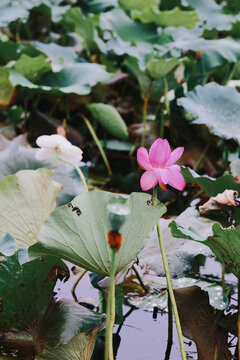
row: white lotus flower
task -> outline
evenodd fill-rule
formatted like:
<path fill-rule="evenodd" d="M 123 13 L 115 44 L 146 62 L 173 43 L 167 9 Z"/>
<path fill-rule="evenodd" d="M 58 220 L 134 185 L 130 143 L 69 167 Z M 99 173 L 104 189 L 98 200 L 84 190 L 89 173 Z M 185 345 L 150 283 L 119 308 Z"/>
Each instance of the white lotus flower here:
<path fill-rule="evenodd" d="M 82 158 L 82 150 L 78 147 L 71 144 L 66 138 L 61 135 L 43 135 L 37 138 L 36 143 L 41 149 L 38 150 L 35 156 L 37 160 L 51 159 L 54 165 L 59 165 L 60 162 L 57 158 L 58 155 L 63 160 L 72 162 L 78 165 Z"/>

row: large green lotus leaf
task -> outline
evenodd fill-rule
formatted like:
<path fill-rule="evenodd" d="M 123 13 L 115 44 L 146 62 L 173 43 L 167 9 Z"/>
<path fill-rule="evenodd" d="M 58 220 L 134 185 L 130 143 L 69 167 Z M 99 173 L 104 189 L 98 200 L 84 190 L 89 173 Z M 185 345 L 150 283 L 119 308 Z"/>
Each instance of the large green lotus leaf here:
<path fill-rule="evenodd" d="M 187 3 L 191 6 L 198 11 L 200 18 L 204 28 L 211 29 L 216 29 L 219 31 L 227 30 L 231 30 L 232 26 L 232 24 L 238 20 L 236 16 L 228 14 L 224 14 L 223 11 L 222 5 L 217 4 L 214 0 L 186 0 Z"/>
<path fill-rule="evenodd" d="M 46 349 L 41 355 L 36 357 L 36 360 L 70 360 L 68 359 L 75 360 L 90 360 L 94 349 L 96 339 L 96 335 L 86 334 L 80 333 L 82 334 L 77 335 L 70 340 L 67 344 L 58 346 L 57 348 L 51 349 Z"/>
<path fill-rule="evenodd" d="M 180 239 L 176 239 L 172 236 L 169 227 L 169 223 L 173 220 L 160 218 L 160 220 L 167 257 L 169 265 L 170 271 L 172 277 L 183 277 L 187 271 L 191 270 L 194 263 L 194 259 L 199 255 L 209 256 L 213 256 L 212 252 L 204 245 L 186 241 L 185 236 Z M 164 276 L 165 274 L 164 268 L 160 251 L 157 230 L 155 229 L 143 250 L 142 250 L 138 256 L 140 264 L 148 267 L 152 270 L 159 276 Z M 177 217 L 178 223 L 182 225 L 188 224 L 194 226 L 198 233 L 201 233 L 203 240 L 212 234 L 212 226 L 214 222 L 203 217 L 200 217 L 198 212 L 194 207 L 189 207 Z"/>
<path fill-rule="evenodd" d="M 188 167 L 182 166 L 182 175 L 184 176 L 186 183 L 196 184 L 199 185 L 202 190 L 206 192 L 213 197 L 220 193 L 223 193 L 227 189 L 236 190 L 240 194 L 240 184 L 236 181 L 232 175 L 224 175 L 217 178 L 213 178 L 206 175 L 201 176 Z M 239 225 L 240 222 L 240 207 L 234 207 L 233 211 L 233 215 L 235 220 Z"/>
<path fill-rule="evenodd" d="M 194 228 L 191 227 L 187 228 L 178 224 L 178 223 L 174 221 L 169 225 L 173 236 L 183 238 L 190 240 L 196 241 L 208 246 L 219 259 L 234 275 L 240 278 L 240 227 L 230 228 L 226 229 L 222 228 L 220 224 L 216 223 L 212 226 L 213 235 L 204 240 L 203 241 L 202 236 L 197 233 Z"/>
<path fill-rule="evenodd" d="M 42 167 L 54 169 L 53 179 L 62 185 L 62 189 L 57 195 L 57 206 L 65 204 L 69 202 L 76 196 L 85 191 L 82 183 L 75 169 L 69 166 L 62 163 L 58 167 L 54 166 L 50 160 L 42 160 L 40 161 L 35 158 L 36 152 L 39 150 L 28 147 L 23 146 L 19 144 L 13 143 L 5 149 L 0 152 L 0 179 L 5 176 L 16 173 L 17 171 L 26 169 L 35 170 Z M 87 178 L 88 166 L 81 161 L 80 167 L 86 179 Z"/>
<path fill-rule="evenodd" d="M 228 307 L 229 301 L 227 297 L 223 292 L 221 287 L 215 283 L 211 283 L 198 279 L 187 277 L 183 277 L 185 278 L 172 279 L 172 284 L 174 289 L 191 287 L 192 286 L 197 286 L 208 293 L 209 298 L 209 302 L 212 307 L 219 310 L 224 310 Z M 143 309 L 149 311 L 153 311 L 153 307 L 157 307 L 161 310 L 166 310 L 168 305 L 168 295 L 167 291 L 156 294 L 156 290 L 155 293 L 146 296 L 140 297 L 132 297 L 127 300 L 132 305 Z M 166 288 L 167 284 L 165 279 L 157 278 L 156 281 L 151 282 L 150 284 L 154 289 L 159 288 Z"/>
<path fill-rule="evenodd" d="M 37 84 L 35 84 L 27 79 L 14 69 L 11 70 L 10 74 L 9 79 L 14 86 L 18 85 L 24 87 L 31 89 L 35 89 L 39 92 L 45 92 L 49 93 L 53 95 L 58 95 L 73 93 L 80 95 L 86 95 L 91 92 L 91 88 L 98 83 L 105 82 L 111 79 L 112 74 L 107 72 L 104 66 L 98 64 L 92 63 L 75 63 L 73 64 L 64 65 L 62 70 L 56 73 L 52 72 L 45 75 L 41 79 Z"/>
<path fill-rule="evenodd" d="M 218 194 L 223 192 L 227 189 L 235 190 L 239 192 L 240 194 L 240 183 L 236 182 L 233 176 L 231 175 L 224 175 L 217 178 L 213 178 L 206 175 L 199 175 L 193 170 L 188 167 L 182 166 L 181 171 L 181 172 L 185 179 L 186 183 L 196 184 L 199 185 L 202 190 L 206 192 L 212 197 L 216 196 Z"/>
<path fill-rule="evenodd" d="M 68 268 L 62 261 L 57 258 L 50 256 L 20 264 L 18 254 L 5 259 L 1 262 L 0 271 L 1 284 L 0 291 L 1 300 L 0 327 L 1 349 L 7 350 L 15 348 L 19 343 L 28 347 L 32 348 L 35 354 L 39 353 L 45 348 L 55 347 L 62 344 L 66 344 L 75 336 L 80 333 L 88 334 L 95 328 L 100 326 L 102 322 L 102 316 L 87 309 L 79 305 L 72 301 L 62 300 L 55 302 L 53 290 L 58 278 L 65 278 L 68 274 Z"/>
<path fill-rule="evenodd" d="M 55 254 L 62 258 L 93 272 L 103 275 L 109 275 L 111 266 L 111 250 L 108 244 L 107 237 L 110 226 L 107 207 L 110 200 L 117 199 L 118 196 L 102 191 L 93 191 L 77 196 L 72 202 L 72 206 L 80 209 L 81 213 L 77 213 L 73 208 L 66 205 L 56 209 L 42 226 L 40 234 L 40 242 L 30 249 L 31 256 L 38 256 L 42 254 Z M 146 242 L 149 234 L 159 218 L 165 211 L 165 206 L 160 203 L 155 207 L 149 204 L 150 196 L 146 194 L 138 193 L 134 193 L 127 199 L 125 199 L 125 203 L 130 209 L 130 213 L 121 229 L 121 233 L 123 237 L 123 242 L 121 247 L 117 254 L 116 261 L 116 272 L 118 273 L 128 265 L 141 250 Z"/>
<path fill-rule="evenodd" d="M 20 244 L 30 246 L 37 241 L 40 228 L 42 224 L 54 209 L 56 205 L 56 197 L 62 186 L 54 181 L 53 180 L 53 170 L 43 168 L 36 170 L 23 170 L 16 173 L 16 174 L 7 176 L 0 180 L 0 235 L 1 237 L 8 232 L 14 237 L 17 242 L 18 248 Z"/>
<path fill-rule="evenodd" d="M 196 117 L 191 122 L 194 124 L 205 124 L 213 134 L 226 139 L 234 139 L 238 142 L 240 142 L 240 135 L 239 130 L 240 122 L 239 118 L 240 108 L 240 95 L 235 89 L 217 84 L 218 83 L 210 83 L 203 86 L 197 86 L 193 91 L 189 92 L 182 98 L 178 99 L 178 104 L 183 106 L 186 111 Z"/>
<path fill-rule="evenodd" d="M 56 280 L 56 271 L 51 274 L 51 272 L 54 268 L 61 267 L 67 271 L 67 268 L 61 260 L 50 256 L 45 258 L 33 260 L 22 265 L 19 262 L 18 255 L 16 254 L 1 261 L 0 270 L 0 276 L 1 282 L 0 291 L 1 303 L 2 305 L 0 315 L 0 330 L 5 330 L 16 329 L 20 331 L 27 330 L 27 325 L 30 325 L 34 318 L 38 317 L 39 306 L 42 306 L 42 311 L 46 310 L 49 303 L 53 296 L 53 290 Z"/>
<path fill-rule="evenodd" d="M 50 63 L 43 55 L 39 55 L 39 56 L 33 58 L 27 55 L 23 54 L 22 54 L 20 58 L 17 61 L 14 67 L 19 73 L 25 77 L 30 81 L 34 83 L 40 79 L 43 75 L 52 71 L 52 68 Z"/>
<path fill-rule="evenodd" d="M 201 51 L 202 55 L 198 61 L 201 63 L 203 72 L 208 71 L 218 66 L 225 64 L 226 62 L 233 63 L 237 62 L 240 58 L 240 50 L 238 44 L 238 42 L 229 38 L 224 39 L 212 40 L 208 40 L 201 38 L 194 38 L 194 34 L 192 38 L 181 38 L 173 42 L 167 43 L 167 47 L 170 51 L 172 55 L 177 57 L 187 50 L 191 50 L 196 52 Z"/>
<path fill-rule="evenodd" d="M 100 27 L 103 32 L 103 37 L 105 41 L 105 48 L 107 52 L 114 52 L 117 56 L 126 54 L 137 58 L 143 68 L 145 67 L 145 63 L 153 53 L 154 46 L 160 42 L 160 37 L 155 26 L 152 24 L 143 24 L 137 21 L 132 20 L 124 11 L 118 8 L 100 15 Z"/>
<path fill-rule="evenodd" d="M 194 28 L 199 19 L 197 11 L 184 11 L 177 7 L 172 10 L 168 11 L 159 11 L 155 8 L 148 7 L 150 8 L 146 8 L 141 12 L 134 10 L 130 13 L 133 19 L 137 19 L 145 23 L 154 23 L 159 26 L 165 27 L 172 26 L 174 27 L 183 26 L 190 29 Z"/>
<path fill-rule="evenodd" d="M 165 76 L 166 75 L 172 70 L 175 68 L 179 61 L 177 58 L 173 58 L 169 59 L 160 58 L 160 59 L 150 59 L 146 65 L 146 69 L 151 78 L 156 79 L 158 79 Z"/>
<path fill-rule="evenodd" d="M 14 93 L 14 88 L 10 81 L 9 80 L 9 69 L 1 68 L 0 69 L 0 105 L 6 106 L 9 104 Z"/>
<path fill-rule="evenodd" d="M 199 19 L 197 11 L 184 11 L 177 7 L 172 10 L 168 11 L 159 11 L 159 0 L 151 0 L 147 2 L 143 0 L 120 0 L 119 3 L 126 11 L 131 11 L 131 18 L 140 20 L 144 23 L 154 23 L 157 25 L 165 27 L 170 26 L 184 26 L 188 28 L 194 28 Z"/>
<path fill-rule="evenodd" d="M 18 0 L 4 0 L 0 5 L 0 26 L 7 26 L 10 22 L 15 21 L 20 18 L 22 22 L 26 21 L 29 15 L 30 10 L 36 7 L 40 10 L 44 8 L 43 7 L 48 9 L 48 13 L 52 14 L 52 20 L 56 21 L 60 20 L 62 13 L 69 9 L 69 6 L 58 6 L 63 1 L 59 0 L 21 0 L 21 2 Z"/>
<path fill-rule="evenodd" d="M 53 71 L 55 72 L 59 71 L 63 69 L 63 64 L 66 63 L 71 63 L 80 62 L 80 59 L 76 53 L 71 47 L 63 46 L 53 43 L 46 44 L 38 41 L 34 41 L 33 43 L 36 48 L 40 51 L 44 53 L 50 58 L 52 63 L 51 63 Z"/>
<path fill-rule="evenodd" d="M 94 103 L 87 105 L 88 110 L 90 111 L 93 116 L 102 126 L 108 133 L 114 136 L 123 140 L 126 140 L 128 137 L 128 132 L 127 127 L 124 121 L 116 109 L 112 106 L 107 104 L 99 103 Z"/>
<path fill-rule="evenodd" d="M 81 9 L 78 7 L 74 7 L 76 8 L 72 8 L 64 14 L 63 20 L 68 24 L 71 24 L 75 32 L 80 35 L 80 36 L 83 40 L 82 44 L 84 49 L 86 49 L 89 54 L 90 54 L 93 49 L 95 48 L 94 39 L 94 25 L 92 21 L 84 16 Z"/>

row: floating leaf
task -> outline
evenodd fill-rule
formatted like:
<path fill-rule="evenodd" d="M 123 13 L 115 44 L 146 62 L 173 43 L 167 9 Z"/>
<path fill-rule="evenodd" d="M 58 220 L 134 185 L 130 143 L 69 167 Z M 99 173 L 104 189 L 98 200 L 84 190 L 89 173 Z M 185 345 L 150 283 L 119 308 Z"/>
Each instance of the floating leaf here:
<path fill-rule="evenodd" d="M 194 124 L 205 124 L 213 134 L 226 139 L 234 139 L 238 142 L 240 142 L 239 128 L 240 124 L 239 118 L 240 108 L 240 94 L 235 89 L 217 84 L 218 83 L 210 83 L 203 86 L 197 86 L 193 91 L 189 92 L 182 98 L 178 99 L 178 104 L 183 106 L 187 112 L 193 114 L 196 118 L 191 122 Z"/>
<path fill-rule="evenodd" d="M 124 121 L 116 109 L 112 106 L 107 104 L 99 103 L 92 103 L 88 105 L 87 106 L 88 110 L 90 110 L 90 111 L 93 116 L 102 126 L 107 132 L 116 137 L 124 140 L 128 138 L 128 132 L 127 127 Z"/>
<path fill-rule="evenodd" d="M 30 246 L 37 241 L 40 228 L 42 224 L 54 209 L 56 204 L 56 197 L 61 188 L 60 184 L 53 181 L 53 174 L 52 170 L 43 168 L 35 171 L 31 170 L 23 170 L 18 172 L 14 175 L 7 176 L 0 180 L 0 236 L 4 235 L 8 232 L 15 238 L 18 248 L 20 244 Z"/>
<path fill-rule="evenodd" d="M 207 256 L 212 256 L 212 252 L 204 245 L 190 242 L 183 236 L 179 239 L 175 239 L 171 234 L 171 232 L 168 226 L 172 219 L 160 219 L 161 225 L 170 271 L 172 277 L 183 277 L 187 271 L 191 269 L 194 262 L 194 258 L 200 254 Z M 165 274 L 160 251 L 157 230 L 155 229 L 143 250 L 142 250 L 138 256 L 141 265 L 148 266 L 152 270 L 158 274 L 156 275 L 164 276 Z M 192 207 L 185 210 L 182 214 L 177 217 L 178 223 L 183 225 L 188 224 L 195 228 L 197 232 L 201 234 L 201 240 L 205 240 L 208 236 L 212 234 L 212 226 L 214 222 L 208 219 L 199 216 L 198 211 Z"/>
<path fill-rule="evenodd" d="M 197 234 L 193 228 L 186 228 L 173 221 L 169 226 L 172 232 L 172 235 L 178 238 L 184 238 L 195 241 L 200 242 L 208 246 L 219 259 L 223 263 L 224 263 L 231 272 L 240 279 L 240 227 L 226 229 L 222 228 L 220 224 L 216 223 L 213 226 L 213 235 L 204 240 Z"/>
<path fill-rule="evenodd" d="M 57 206 L 65 204 L 72 200 L 74 197 L 85 191 L 82 183 L 75 169 L 69 166 L 64 164 L 60 164 L 59 166 L 53 166 L 52 162 L 47 160 L 42 160 L 40 161 L 35 158 L 36 152 L 39 150 L 24 146 L 22 146 L 19 144 L 13 143 L 4 150 L 0 152 L 0 178 L 11 174 L 15 174 L 17 171 L 22 170 L 28 169 L 35 170 L 43 167 L 50 168 L 54 170 L 54 174 L 53 176 L 54 180 L 61 184 L 63 188 L 57 195 Z M 81 161 L 80 167 L 85 177 L 87 177 L 88 167 Z"/>
<path fill-rule="evenodd" d="M 100 191 L 93 191 L 76 197 L 72 202 L 72 206 L 78 208 L 82 213 L 78 215 L 76 211 L 66 205 L 55 210 L 41 228 L 40 242 L 30 249 L 31 256 L 38 256 L 43 253 L 48 254 L 59 254 L 60 257 L 65 259 L 90 271 L 103 275 L 109 275 L 111 266 L 111 250 L 108 244 L 107 235 L 110 228 L 107 206 L 110 200 L 117 197 L 111 193 Z M 140 251 L 143 247 L 151 230 L 159 218 L 165 211 L 165 206 L 159 203 L 158 206 L 152 206 L 147 203 L 150 198 L 147 194 L 138 193 L 134 193 L 125 201 L 131 212 L 121 229 L 123 240 L 122 245 L 116 256 L 116 272 L 118 273 L 128 265 Z"/>
<path fill-rule="evenodd" d="M 172 279 L 172 284 L 174 289 L 183 288 L 187 288 L 193 286 L 198 286 L 203 290 L 208 293 L 209 298 L 209 302 L 212 307 L 219 310 L 225 310 L 228 306 L 229 302 L 227 296 L 223 292 L 221 287 L 215 283 L 211 283 L 198 279 L 187 277 L 176 279 Z M 166 310 L 168 305 L 168 295 L 167 290 L 163 292 L 158 294 L 152 294 L 142 297 L 132 297 L 127 300 L 132 305 L 149 311 L 153 311 L 154 306 L 162 310 Z M 161 286 L 159 287 L 165 288 L 167 287 L 165 279 L 161 279 L 157 278 L 152 284 L 155 288 Z"/>

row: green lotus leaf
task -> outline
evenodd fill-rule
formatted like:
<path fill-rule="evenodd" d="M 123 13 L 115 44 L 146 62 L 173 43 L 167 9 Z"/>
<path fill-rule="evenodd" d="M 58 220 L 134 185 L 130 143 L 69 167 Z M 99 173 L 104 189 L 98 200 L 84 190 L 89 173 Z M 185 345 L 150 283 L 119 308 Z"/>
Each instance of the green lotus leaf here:
<path fill-rule="evenodd" d="M 9 69 L 1 68 L 0 69 L 0 106 L 3 105 L 7 106 L 9 104 L 14 93 L 14 87 L 9 80 L 9 73 L 10 73 Z"/>
<path fill-rule="evenodd" d="M 54 209 L 56 205 L 56 197 L 62 186 L 54 181 L 53 180 L 53 170 L 43 168 L 36 170 L 23 170 L 16 173 L 16 174 L 7 176 L 0 180 L 0 235 L 1 237 L 8 233 L 14 237 L 17 243 L 17 248 L 21 245 L 32 245 L 37 241 L 40 228 L 42 224 Z"/>
<path fill-rule="evenodd" d="M 99 191 L 93 191 L 78 196 L 71 202 L 72 206 L 65 205 L 56 209 L 42 226 L 40 236 L 40 241 L 34 246 L 30 248 L 29 252 L 31 257 L 41 256 L 41 254 L 53 254 L 93 272 L 103 275 L 109 275 L 111 266 L 111 250 L 108 244 L 107 236 L 110 229 L 107 206 L 110 201 L 117 196 L 107 192 Z M 123 240 L 122 245 L 116 256 L 116 274 L 125 268 L 143 248 L 151 231 L 159 218 L 165 211 L 165 206 L 160 203 L 155 207 L 149 204 L 150 196 L 142 193 L 134 193 L 127 199 L 125 199 L 126 205 L 130 208 L 130 213 L 121 229 Z M 79 208 L 78 212 L 73 208 Z"/>
<path fill-rule="evenodd" d="M 104 66 L 98 64 L 90 63 L 75 63 L 73 64 L 64 65 L 62 70 L 56 73 L 52 72 L 45 75 L 41 77 L 41 81 L 39 81 L 36 85 L 27 79 L 14 69 L 12 69 L 9 78 L 12 84 L 16 86 L 17 85 L 31 89 L 35 89 L 41 92 L 47 92 L 54 95 L 58 95 L 74 93 L 80 95 L 86 95 L 90 93 L 93 86 L 100 82 L 105 82 L 109 80 L 113 76 L 106 71 Z"/>
<path fill-rule="evenodd" d="M 68 270 L 66 265 L 60 260 L 54 257 L 50 256 L 20 264 L 18 253 L 13 256 L 6 258 L 1 262 L 0 271 L 1 284 L 0 291 L 1 301 L 0 326 L 1 352 L 12 353 L 14 349 L 19 349 L 18 357 L 25 358 L 21 352 L 30 353 L 33 358 L 44 350 L 44 353 L 64 344 L 68 344 L 71 339 L 81 333 L 84 338 L 94 329 L 93 334 L 94 337 L 102 323 L 102 316 L 89 310 L 84 307 L 79 305 L 72 301 L 64 300 L 55 301 L 53 290 L 59 275 L 63 278 L 68 276 Z"/>
<path fill-rule="evenodd" d="M 43 75 L 52 71 L 52 68 L 50 63 L 46 59 L 43 55 L 39 55 L 39 56 L 33 58 L 27 55 L 23 54 L 22 54 L 20 58 L 17 61 L 14 67 L 19 73 L 25 77 L 30 81 L 34 83 L 38 81 Z"/>
<path fill-rule="evenodd" d="M 39 360 L 70 360 L 68 359 L 75 360 L 91 360 L 92 354 L 94 349 L 96 338 L 96 334 L 90 335 L 92 334 L 85 334 L 81 333 L 81 334 L 75 336 L 66 344 L 58 346 L 57 348 L 47 349 L 39 356 L 34 359 Z"/>
<path fill-rule="evenodd" d="M 236 181 L 232 175 L 224 175 L 217 178 L 213 178 L 206 175 L 201 176 L 188 167 L 182 166 L 182 173 L 187 183 L 195 184 L 199 185 L 202 190 L 206 192 L 213 197 L 220 193 L 223 193 L 226 189 L 235 190 L 240 194 L 240 184 Z M 238 225 L 240 222 L 240 207 L 234 207 L 233 212 L 233 216 Z"/>
<path fill-rule="evenodd" d="M 168 11 L 160 11 L 155 7 L 147 7 L 142 11 L 134 10 L 130 13 L 133 19 L 137 19 L 145 23 L 155 23 L 155 24 L 163 27 L 174 26 L 174 27 L 183 26 L 190 29 L 194 28 L 199 19 L 197 11 L 184 11 L 177 7 L 172 10 Z"/>
<path fill-rule="evenodd" d="M 234 177 L 231 175 L 224 175 L 217 178 L 213 178 L 206 175 L 199 175 L 193 170 L 188 167 L 184 166 L 181 167 L 181 172 L 185 179 L 186 183 L 191 183 L 192 185 L 196 184 L 199 185 L 202 190 L 206 192 L 211 196 L 213 197 L 220 193 L 224 192 L 227 189 L 235 190 L 239 192 L 240 194 L 240 185 L 239 183 L 235 181 Z"/>
<path fill-rule="evenodd" d="M 71 9 L 65 13 L 63 18 L 64 22 L 71 25 L 76 33 L 80 35 L 80 36 L 83 40 L 82 45 L 90 55 L 91 51 L 95 49 L 94 36 L 94 24 L 91 20 L 90 18 L 84 16 L 81 9 L 78 7 L 71 8 Z"/>
<path fill-rule="evenodd" d="M 165 76 L 166 75 L 172 70 L 175 68 L 179 61 L 177 58 L 165 59 L 162 58 L 158 59 L 150 59 L 146 65 L 146 69 L 149 75 L 154 79 L 158 79 Z"/>
<path fill-rule="evenodd" d="M 200 51 L 202 54 L 201 58 L 197 61 L 201 64 L 201 72 L 206 72 L 214 68 L 225 64 L 226 62 L 233 63 L 237 62 L 240 58 L 240 50 L 237 41 L 229 38 L 214 40 L 208 40 L 201 38 L 196 38 L 193 33 L 192 38 L 185 38 L 179 33 L 180 38 L 173 42 L 170 42 L 167 46 L 173 56 L 181 56 L 184 51 L 191 50 L 196 52 Z"/>
<path fill-rule="evenodd" d="M 53 71 L 55 72 L 59 71 L 63 69 L 63 64 L 66 63 L 70 64 L 71 63 L 75 63 L 80 62 L 80 58 L 72 48 L 67 46 L 61 46 L 57 44 L 53 43 L 46 44 L 38 41 L 34 41 L 33 44 L 38 50 L 44 53 L 50 58 L 52 63 L 51 63 Z"/>
<path fill-rule="evenodd" d="M 169 226 L 171 227 L 172 235 L 178 238 L 180 237 L 183 238 L 196 241 L 208 246 L 218 258 L 236 277 L 240 278 L 240 227 L 231 228 L 223 229 L 220 224 L 216 223 L 212 226 L 213 235 L 204 240 L 201 237 L 194 229 L 190 228 L 186 228 L 173 221 Z"/>
<path fill-rule="evenodd" d="M 35 158 L 36 152 L 39 150 L 33 148 L 22 146 L 19 144 L 13 143 L 5 149 L 0 152 L 0 179 L 5 176 L 15 173 L 20 170 L 35 170 L 43 167 L 52 169 L 54 172 L 53 179 L 62 185 L 62 188 L 57 195 L 56 201 L 58 206 L 65 204 L 72 200 L 76 196 L 85 191 L 82 183 L 76 170 L 69 166 L 62 163 L 58 166 L 54 166 L 50 160 L 38 160 Z M 85 177 L 87 178 L 88 166 L 82 162 L 79 165 Z"/>
<path fill-rule="evenodd" d="M 124 121 L 116 109 L 112 106 L 107 104 L 99 103 L 92 103 L 88 105 L 87 104 L 88 111 L 89 110 L 95 119 L 95 120 L 99 122 L 104 129 L 110 134 L 114 136 L 123 140 L 127 139 L 128 137 L 128 132 L 127 127 Z"/>
<path fill-rule="evenodd" d="M 16 250 L 16 245 L 15 240 L 8 232 L 0 241 L 0 255 L 6 256 L 10 256 L 14 254 Z"/>
<path fill-rule="evenodd" d="M 213 257 L 213 255 L 209 248 L 201 243 L 197 244 L 186 240 L 184 236 L 179 239 L 175 239 L 172 235 L 169 226 L 171 219 L 166 219 L 162 218 L 160 219 L 164 242 L 171 275 L 174 278 L 184 277 L 186 273 L 192 269 L 196 257 L 200 255 Z M 155 229 L 151 235 L 150 238 L 142 251 L 138 255 L 140 265 L 149 267 L 152 270 L 159 276 L 164 276 L 165 273 L 160 251 L 157 230 Z M 189 207 L 177 217 L 176 221 L 183 226 L 190 225 L 196 229 L 197 233 L 201 233 L 202 238 L 199 234 L 199 239 L 204 240 L 210 235 L 212 235 L 212 229 L 213 221 L 203 217 L 199 216 L 199 212 L 193 207 Z"/>
<path fill-rule="evenodd" d="M 210 30 L 212 29 L 216 29 L 219 31 L 227 30 L 231 30 L 233 24 L 239 19 L 235 16 L 230 14 L 224 14 L 223 11 L 223 6 L 218 4 L 213 0 L 186 0 L 187 3 L 192 7 L 198 11 L 201 23 L 203 23 L 203 27 Z"/>
<path fill-rule="evenodd" d="M 182 98 L 178 99 L 178 104 L 183 106 L 186 111 L 194 116 L 196 118 L 190 122 L 194 124 L 205 124 L 213 134 L 226 139 L 234 139 L 240 144 L 240 137 L 239 130 L 240 122 L 239 118 L 240 108 L 240 94 L 235 89 L 217 84 L 218 83 L 210 83 L 203 86 L 197 86 L 193 91 L 189 92 Z"/>

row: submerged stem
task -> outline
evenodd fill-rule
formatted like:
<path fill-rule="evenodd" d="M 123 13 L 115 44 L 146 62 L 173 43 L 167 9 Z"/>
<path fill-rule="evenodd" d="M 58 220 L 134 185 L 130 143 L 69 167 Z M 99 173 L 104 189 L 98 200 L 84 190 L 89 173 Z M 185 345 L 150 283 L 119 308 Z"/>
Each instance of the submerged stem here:
<path fill-rule="evenodd" d="M 147 93 L 144 99 L 143 108 L 142 121 L 143 125 L 143 129 L 141 141 L 141 146 L 144 146 L 145 142 L 146 131 L 147 113 L 147 109 L 149 101 L 149 100 L 151 93 L 153 84 L 153 80 L 151 80 L 149 86 Z"/>
<path fill-rule="evenodd" d="M 148 288 L 144 285 L 143 280 L 142 280 L 140 275 L 135 266 L 133 265 L 132 264 L 132 268 L 135 273 L 136 276 L 141 286 L 146 293 L 150 292 L 149 291 Z"/>
<path fill-rule="evenodd" d="M 84 121 L 87 126 L 89 131 L 91 134 L 101 154 L 107 169 L 108 173 L 111 177 L 112 174 L 112 171 L 108 160 L 105 152 L 101 144 L 93 127 L 88 119 L 84 115 L 80 114 L 81 117 Z"/>
<path fill-rule="evenodd" d="M 77 296 L 76 296 L 75 292 L 76 288 L 80 281 L 87 272 L 87 270 L 83 270 L 80 275 L 75 282 L 72 288 L 71 292 L 73 297 L 76 302 L 78 302 Z"/>
<path fill-rule="evenodd" d="M 165 354 L 165 359 L 163 360 L 169 360 L 170 358 L 171 351 L 173 343 L 173 318 L 172 309 L 171 300 L 168 292 L 168 337 L 167 346 Z"/>
<path fill-rule="evenodd" d="M 59 156 L 57 152 L 56 153 L 56 158 L 60 161 L 65 163 L 75 168 L 83 184 L 86 191 L 87 193 L 88 191 L 88 187 L 84 176 L 81 170 L 77 165 L 70 161 L 63 159 L 60 157 Z"/>
<path fill-rule="evenodd" d="M 162 259 L 166 276 L 167 283 L 169 296 L 171 301 L 172 308 L 175 319 L 179 342 L 182 360 L 187 360 L 185 350 L 182 332 L 179 316 L 175 298 L 173 290 L 171 278 L 165 248 L 161 229 L 160 220 L 158 220 L 157 224 L 157 228 L 159 243 L 160 248 L 162 256 Z M 153 193 L 153 205 L 155 205 L 156 199 L 156 190 L 154 190 Z M 153 188 L 157 190 L 157 187 Z"/>
<path fill-rule="evenodd" d="M 112 253 L 112 260 L 110 274 L 110 281 L 108 293 L 107 308 L 106 330 L 105 341 L 105 349 L 104 360 L 114 360 L 113 349 L 113 330 L 115 319 L 115 268 L 116 252 L 113 248 Z"/>

